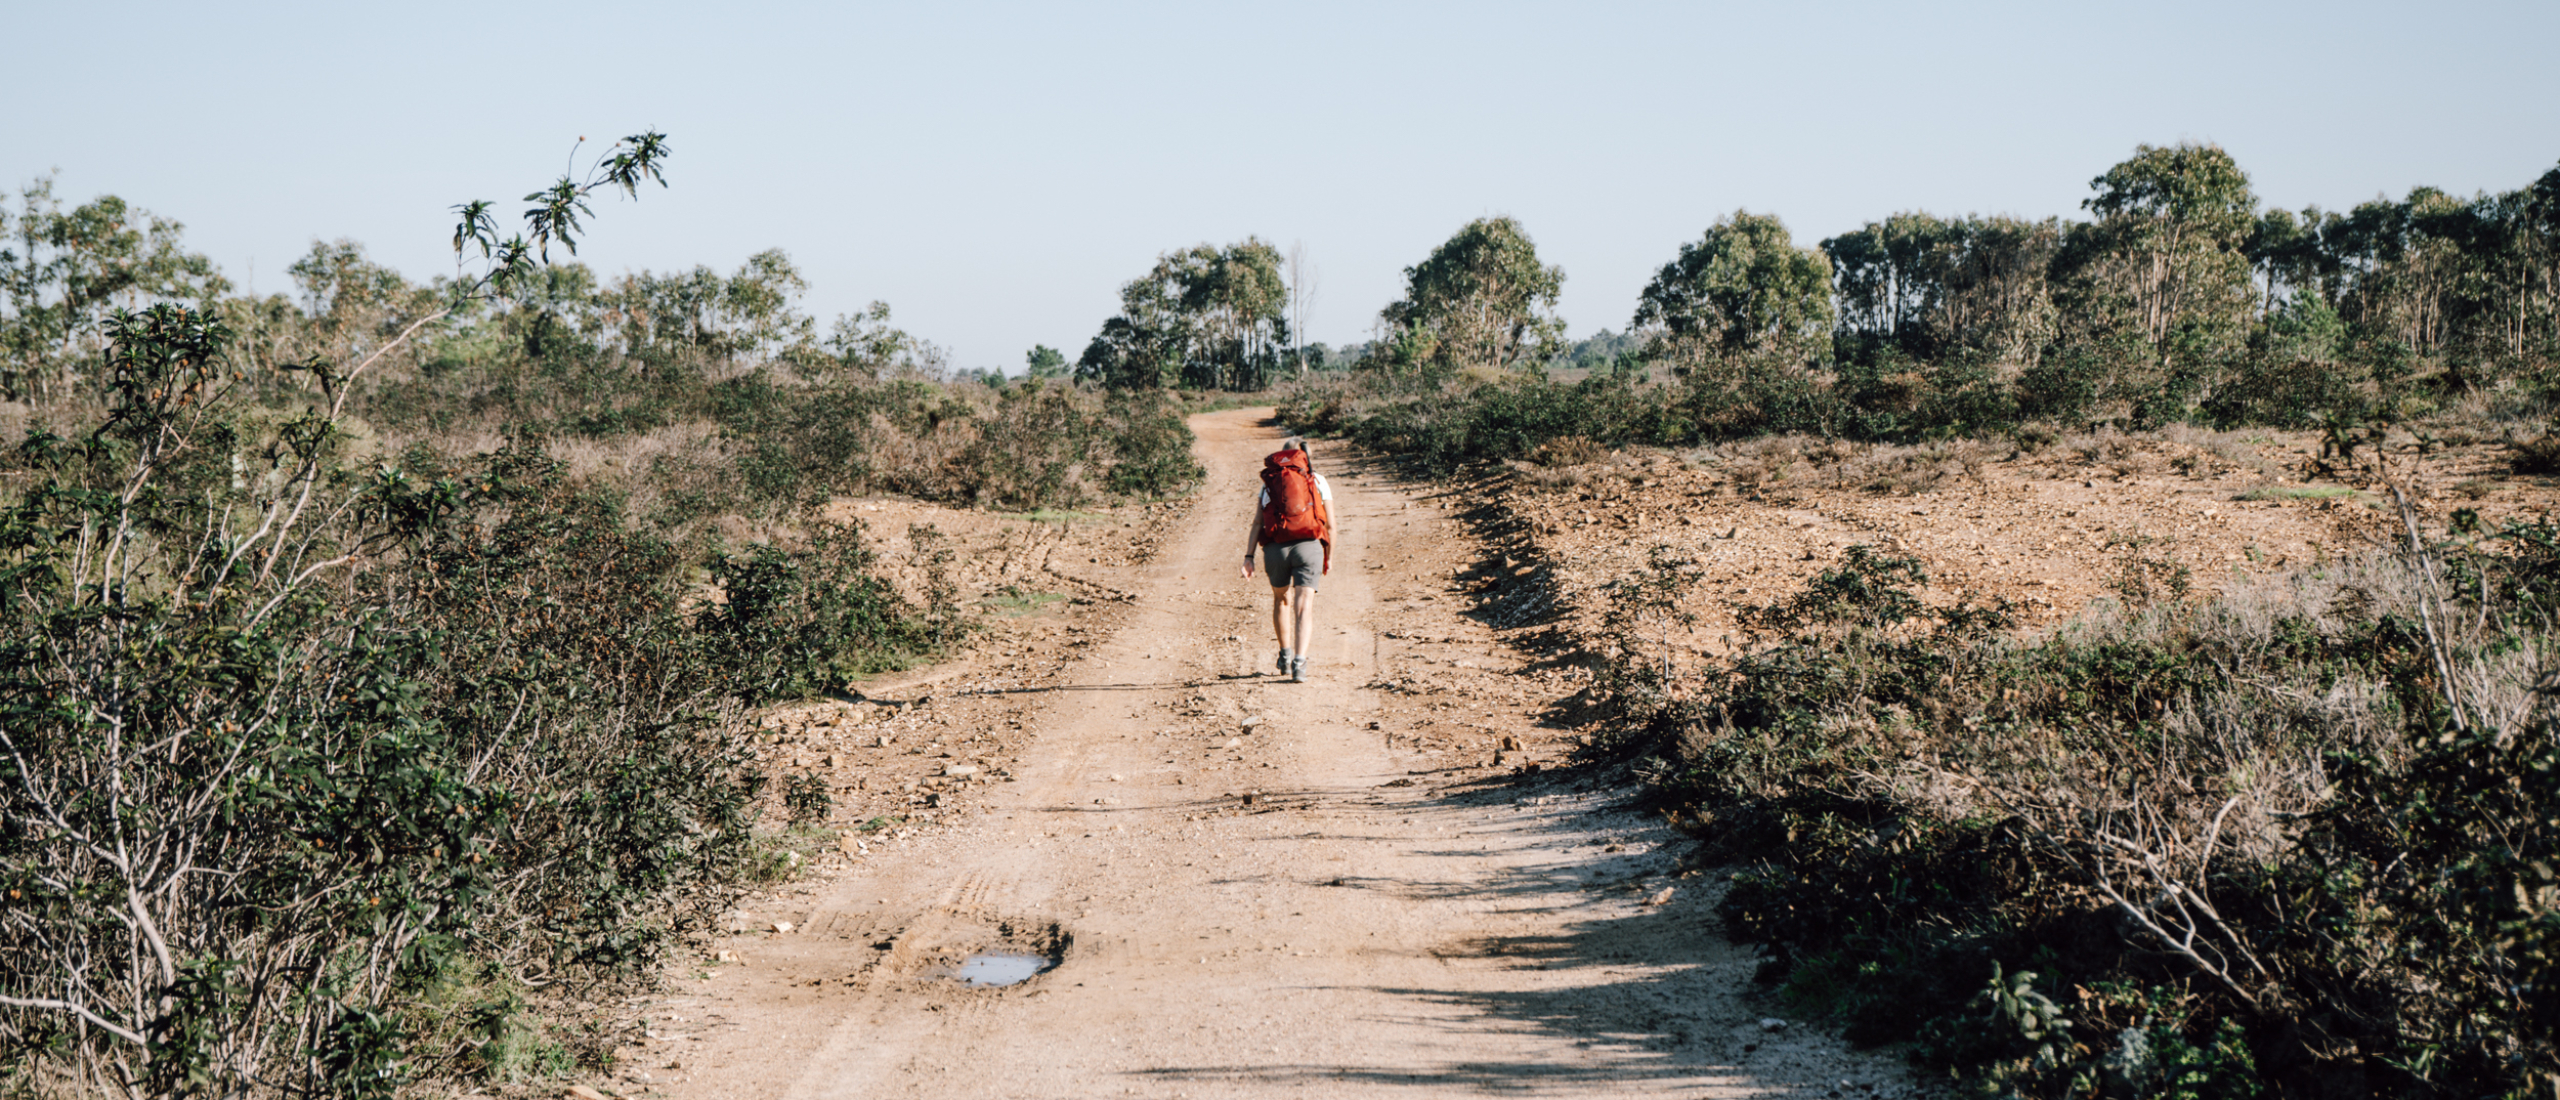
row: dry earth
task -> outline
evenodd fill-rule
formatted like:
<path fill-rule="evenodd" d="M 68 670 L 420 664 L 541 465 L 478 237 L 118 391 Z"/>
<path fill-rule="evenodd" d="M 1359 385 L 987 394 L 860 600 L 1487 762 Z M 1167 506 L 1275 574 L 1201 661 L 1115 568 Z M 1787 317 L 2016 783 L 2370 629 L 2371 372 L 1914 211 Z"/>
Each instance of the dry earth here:
<path fill-rule="evenodd" d="M 1605 585 L 1643 567 L 1656 546 L 1694 564 L 1696 625 L 1674 641 L 1701 653 L 1727 652 L 1742 640 L 1737 611 L 1783 600 L 1857 544 L 1920 560 L 1928 576 L 1925 603 L 2011 601 L 2028 628 L 2052 627 L 2117 594 L 2129 570 L 2148 562 L 2153 581 L 2181 569 L 2198 598 L 2246 581 L 2378 549 L 2403 537 L 2390 485 L 2402 486 L 2429 534 L 2441 533 L 2459 509 L 2474 512 L 2483 531 L 2512 520 L 2547 521 L 2560 496 L 2553 479 L 2514 477 L 2504 445 L 2479 443 L 2417 451 L 2412 440 L 2360 452 L 2353 464 L 2322 460 L 2320 437 L 2305 433 L 2214 433 L 2177 429 L 2159 436 L 2091 435 L 2060 439 L 2033 451 L 1966 441 L 1923 447 L 1864 447 L 1805 440 L 1769 440 L 1694 453 L 1631 452 L 1565 468 L 1518 463 L 1473 493 L 1492 502 L 1474 513 L 1477 540 L 1487 556 L 1470 589 L 1491 621 L 1542 627 L 1570 646 L 1594 632 Z"/>
<path fill-rule="evenodd" d="M 2371 546 L 2390 526 L 2372 494 L 2304 496 L 2297 481 L 2317 444 L 2285 436 L 2082 437 L 2021 455 L 1974 447 L 1847 449 L 1784 440 L 1701 454 L 1622 453 L 1452 485 L 1420 486 L 1359 462 L 1320 461 L 1337 490 L 1338 566 L 1324 584 L 1313 684 L 1271 676 L 1266 590 L 1235 575 L 1253 469 L 1279 436 L 1262 409 L 1194 417 L 1210 485 L 1199 502 L 1047 517 L 1005 517 L 888 500 L 842 502 L 912 592 L 925 584 L 909 531 L 931 524 L 954 552 L 952 580 L 994 623 L 959 661 L 866 685 L 864 700 L 789 707 L 768 718 L 770 766 L 825 776 L 839 801 L 824 853 L 805 876 L 733 913 L 728 932 L 657 994 L 621 1005 L 623 1074 L 590 1084 L 620 1095 L 722 1098 L 1385 1095 L 1828 1096 L 1925 1092 L 1893 1053 L 1852 1052 L 1814 1027 L 1763 1028 L 1789 1013 L 1750 985 L 1755 959 L 1714 932 L 1717 874 L 1682 865 L 1680 839 L 1588 768 L 1559 767 L 1577 743 L 1570 700 L 1587 680 L 1570 657 L 1595 622 L 1599 587 L 1664 545 L 1702 565 L 1696 650 L 1729 646 L 1735 607 L 1778 599 L 1860 542 L 1924 559 L 1934 601 L 2007 596 L 2049 624 L 2104 596 L 2130 556 L 2186 565 L 2200 590 Z M 2382 459 L 2433 515 L 2475 507 L 2487 522 L 2548 511 L 2549 486 L 2503 478 L 2491 447 Z M 986 951 L 1037 957 L 1050 967 L 1021 985 L 976 988 L 953 977 L 963 960 Z"/>

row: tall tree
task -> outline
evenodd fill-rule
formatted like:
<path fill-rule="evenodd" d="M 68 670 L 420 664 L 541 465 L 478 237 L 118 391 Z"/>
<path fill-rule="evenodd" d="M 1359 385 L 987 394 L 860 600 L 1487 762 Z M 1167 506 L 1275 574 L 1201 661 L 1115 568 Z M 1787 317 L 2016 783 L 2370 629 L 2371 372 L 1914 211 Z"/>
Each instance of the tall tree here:
<path fill-rule="evenodd" d="M 784 250 L 767 249 L 749 257 L 733 275 L 724 278 L 705 265 L 666 274 L 645 271 L 621 277 L 596 298 L 598 335 L 618 337 L 627 355 L 653 362 L 682 351 L 714 360 L 797 358 L 814 363 L 820 358 L 814 319 L 799 311 L 798 302 L 808 285 Z M 882 321 L 887 307 L 874 303 Z"/>
<path fill-rule="evenodd" d="M 1065 377 L 1069 372 L 1066 360 L 1058 349 L 1042 344 L 1037 344 L 1026 355 L 1026 377 L 1037 379 L 1053 379 Z"/>
<path fill-rule="evenodd" d="M 105 349 L 104 322 L 113 308 L 137 309 L 157 302 L 186 303 L 206 309 L 231 287 L 208 258 L 182 250 L 180 223 L 155 216 L 109 194 L 64 212 L 47 177 L 20 190 L 21 209 L 14 218 L 0 208 L 0 399 L 49 390 L 74 376 Z"/>
<path fill-rule="evenodd" d="M 1516 221 L 1506 216 L 1478 219 L 1467 224 L 1418 265 L 1406 269 L 1406 296 L 1386 307 L 1380 317 L 1389 330 L 1429 349 L 1423 353 L 1432 366 L 1447 369 L 1475 366 L 1508 367 L 1523 361 L 1542 362 L 1556 354 L 1565 325 L 1553 312 L 1564 276 L 1562 268 L 1540 263 L 1534 244 Z"/>
<path fill-rule="evenodd" d="M 2121 328 L 2147 349 L 2155 366 L 2168 370 L 2177 355 L 2230 347 L 2244 337 L 2255 303 L 2247 244 L 2258 223 L 2255 198 L 2248 178 L 2229 154 L 2215 145 L 2187 143 L 2171 147 L 2138 146 L 2134 156 L 2091 181 L 2095 194 L 2083 203 L 2097 220 L 2072 228 L 2059 260 L 2076 315 L 2105 328 Z"/>
<path fill-rule="evenodd" d="M 1926 358 L 1961 352 L 2031 364 L 2051 335 L 2054 321 L 2048 273 L 2061 231 L 2058 220 L 2030 221 L 2002 216 L 1943 219 L 1924 213 L 1904 213 L 1820 243 L 1833 266 L 1834 289 L 1841 313 L 1839 328 L 1845 343 L 1887 343 L 1912 356 Z"/>
<path fill-rule="evenodd" d="M 1248 390 L 1266 386 L 1291 335 L 1286 316 L 1287 288 L 1278 251 L 1256 237 L 1222 248 L 1204 244 L 1162 255 L 1149 274 L 1122 286 L 1122 311 L 1106 321 L 1077 362 L 1077 374 L 1119 389 L 1183 386 Z"/>
<path fill-rule="evenodd" d="M 1307 315 L 1315 299 L 1319 280 L 1314 267 L 1307 259 L 1303 243 L 1293 243 L 1286 258 L 1286 279 L 1288 290 L 1288 314 L 1291 331 L 1297 341 L 1305 341 L 1307 332 Z M 1292 353 L 1293 367 L 1302 376 L 1310 367 L 1310 349 L 1302 343 Z M 1320 352 L 1315 361 L 1321 362 Z"/>
<path fill-rule="evenodd" d="M 1779 218 L 1738 211 L 1711 226 L 1697 242 L 1682 245 L 1677 257 L 1661 269 L 1643 291 L 1633 325 L 1652 334 L 1647 356 L 1685 367 L 1704 361 L 1761 353 L 1819 349 L 1832 330 L 1835 312 L 1831 296 L 1831 263 L 1821 251 L 1797 247 Z"/>

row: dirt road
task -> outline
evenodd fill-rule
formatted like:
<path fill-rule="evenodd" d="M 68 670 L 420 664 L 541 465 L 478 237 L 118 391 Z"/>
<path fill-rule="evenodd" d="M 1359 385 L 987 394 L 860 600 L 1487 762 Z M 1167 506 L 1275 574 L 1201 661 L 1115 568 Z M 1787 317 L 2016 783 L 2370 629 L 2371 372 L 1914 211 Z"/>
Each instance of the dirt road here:
<path fill-rule="evenodd" d="M 872 850 L 793 897 L 760 902 L 722 964 L 686 976 L 644 1008 L 650 1033 L 630 1054 L 618 1092 L 704 1098 L 1610 1095 L 1732 1096 L 1897 1093 L 1910 1085 L 1892 1059 L 1850 1055 L 1806 1028 L 1764 1029 L 1777 1008 L 1743 999 L 1753 961 L 1712 933 L 1712 876 L 1679 874 L 1664 836 L 1568 776 L 1524 781 L 1492 771 L 1483 755 L 1397 732 L 1465 717 L 1491 746 L 1542 699 L 1519 687 L 1419 698 L 1410 686 L 1420 666 L 1523 685 L 1521 658 L 1471 639 L 1450 577 L 1469 553 L 1458 525 L 1416 487 L 1318 458 L 1336 487 L 1337 564 L 1322 586 L 1311 684 L 1289 684 L 1272 673 L 1266 587 L 1236 577 L 1254 472 L 1277 438 L 1260 409 L 1195 417 L 1209 479 L 1200 502 L 1163 520 L 1153 559 L 1115 569 L 1096 554 L 1091 580 L 1134 596 L 1088 644 L 1052 654 L 1056 671 L 1015 694 L 1012 773 L 961 820 Z M 1017 986 L 973 988 L 949 975 L 966 956 L 993 949 L 1054 959 L 1055 966 Z"/>

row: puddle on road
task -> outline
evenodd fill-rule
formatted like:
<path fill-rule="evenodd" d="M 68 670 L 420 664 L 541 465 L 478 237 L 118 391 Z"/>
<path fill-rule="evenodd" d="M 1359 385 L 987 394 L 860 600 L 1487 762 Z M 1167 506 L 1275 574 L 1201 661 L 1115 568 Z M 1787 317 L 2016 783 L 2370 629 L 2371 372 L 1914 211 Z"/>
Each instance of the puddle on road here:
<path fill-rule="evenodd" d="M 988 952 L 971 955 L 961 963 L 953 976 L 973 986 L 1009 986 L 1024 982 L 1055 965 L 1055 960 L 1043 955 Z"/>

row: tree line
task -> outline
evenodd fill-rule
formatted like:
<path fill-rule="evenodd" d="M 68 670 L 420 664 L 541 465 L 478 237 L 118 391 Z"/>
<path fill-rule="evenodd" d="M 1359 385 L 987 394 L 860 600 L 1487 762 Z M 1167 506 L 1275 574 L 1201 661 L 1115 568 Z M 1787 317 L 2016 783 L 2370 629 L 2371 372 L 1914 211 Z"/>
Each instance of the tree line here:
<path fill-rule="evenodd" d="M 1106 385 L 1257 388 L 1285 361 L 1429 383 L 1464 373 L 1657 368 L 1724 396 L 1707 410 L 1716 430 L 1824 430 L 1885 435 L 2022 418 L 2298 423 L 2345 404 L 2375 415 L 2408 415 L 2446 397 L 2526 380 L 2560 348 L 2560 167 L 2517 190 L 2461 198 L 2429 186 L 2339 211 L 2266 207 L 2231 154 L 2209 143 L 2142 147 L 2092 180 L 2082 219 L 1900 212 L 1806 247 L 1774 215 L 1736 210 L 1681 246 L 1644 287 L 1625 331 L 1570 345 L 1555 311 L 1564 271 L 1541 261 L 1526 230 L 1509 216 L 1475 219 L 1405 273 L 1406 294 L 1379 312 L 1375 338 L 1352 349 L 1289 348 L 1276 253 L 1260 240 L 1174 252 L 1123 291 L 1124 310 L 1106 322 L 1076 367 Z"/>

